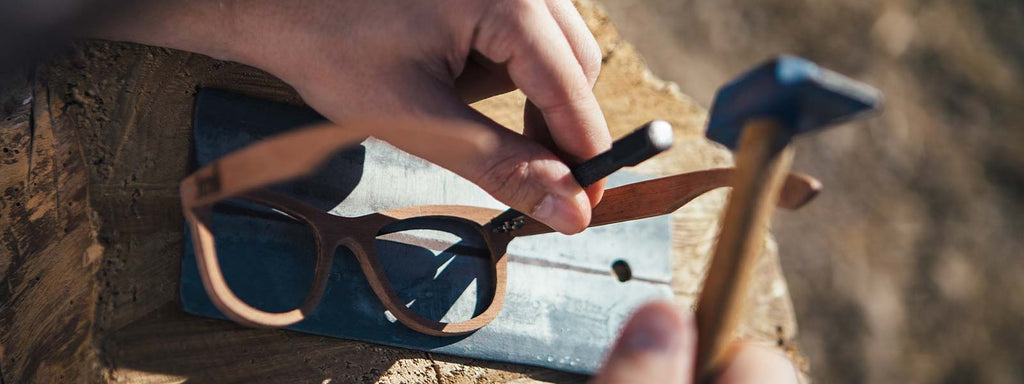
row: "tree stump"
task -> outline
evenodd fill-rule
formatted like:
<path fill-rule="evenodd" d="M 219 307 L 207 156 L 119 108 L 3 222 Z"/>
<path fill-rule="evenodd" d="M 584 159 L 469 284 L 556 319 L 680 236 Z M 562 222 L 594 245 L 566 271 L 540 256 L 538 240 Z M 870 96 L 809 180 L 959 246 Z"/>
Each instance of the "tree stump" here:
<path fill-rule="evenodd" d="M 176 186 L 189 169 L 192 106 L 197 88 L 213 87 L 294 104 L 302 104 L 293 89 L 259 70 L 186 52 L 124 43 L 88 41 L 30 72 L 6 76 L 0 96 L 0 333 L 0 368 L 7 383 L 80 382 L 84 383 L 277 382 L 349 383 L 354 382 L 581 382 L 585 377 L 539 368 L 461 358 L 277 330 L 249 329 L 231 323 L 186 315 L 179 307 L 178 287 L 184 228 Z M 665 119 L 675 124 L 677 147 L 634 170 L 652 174 L 670 174 L 731 164 L 729 153 L 703 139 L 705 112 L 672 84 L 662 82 L 649 73 L 631 45 L 621 40 L 601 10 L 589 3 L 577 4 L 602 46 L 604 69 L 595 89 L 615 138 L 650 119 Z M 674 288 L 677 303 L 685 308 L 693 305 L 712 246 L 727 193 L 721 190 L 698 199 L 674 214 Z M 795 320 L 773 240 L 767 240 L 758 269 L 758 278 L 741 335 L 772 340 L 794 352 Z M 523 95 L 516 92 L 476 103 L 477 108 L 509 127 L 522 127 Z"/>

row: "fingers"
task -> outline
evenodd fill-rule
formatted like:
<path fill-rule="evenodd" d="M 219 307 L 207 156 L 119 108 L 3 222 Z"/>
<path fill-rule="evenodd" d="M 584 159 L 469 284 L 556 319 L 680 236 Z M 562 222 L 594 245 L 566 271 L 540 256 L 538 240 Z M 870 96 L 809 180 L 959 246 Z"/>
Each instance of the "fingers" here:
<path fill-rule="evenodd" d="M 602 62 L 602 55 L 600 47 L 596 39 L 590 31 L 579 12 L 570 0 L 547 0 L 547 7 L 566 38 L 590 86 L 593 87 L 600 73 Z"/>
<path fill-rule="evenodd" d="M 409 100 L 421 100 L 429 96 L 429 105 L 422 110 L 432 117 L 444 119 L 409 119 L 370 131 L 375 136 L 405 151 L 446 168 L 478 185 L 498 200 L 540 221 L 561 233 L 574 234 L 585 229 L 590 220 L 589 199 L 574 179 L 568 167 L 557 157 L 541 145 L 494 122 L 466 105 L 454 93 L 437 91 L 424 94 L 410 95 Z"/>
<path fill-rule="evenodd" d="M 523 134 L 544 146 L 555 153 L 559 158 L 566 159 L 578 158 L 569 154 L 562 150 L 555 142 L 543 119 L 543 115 L 539 109 L 531 102 L 527 100 L 524 110 L 524 130 Z M 588 186 L 585 190 L 590 201 L 590 206 L 595 207 L 599 204 L 603 196 L 606 184 L 603 179 Z"/>
<path fill-rule="evenodd" d="M 592 89 L 601 70 L 602 56 L 599 44 L 590 31 L 576 7 L 568 0 L 547 0 L 547 7 L 569 44 L 578 63 L 583 71 L 589 85 Z M 558 148 L 558 144 L 553 139 L 544 120 L 543 113 L 533 103 L 528 101 L 524 111 L 524 134 L 548 145 L 554 144 L 553 148 Z M 602 198 L 606 183 L 602 181 L 590 186 L 586 190 L 592 206 L 596 206 Z"/>
<path fill-rule="evenodd" d="M 689 383 L 693 381 L 697 336 L 696 325 L 692 317 L 684 317 L 667 302 L 656 302 L 640 307 L 627 323 L 599 373 L 592 379 L 591 384 L 650 383 Z M 715 382 L 719 384 L 745 384 L 764 383 L 795 384 L 800 381 L 796 368 L 781 350 L 765 344 L 745 343 L 737 345 L 729 364 Z"/>
<path fill-rule="evenodd" d="M 779 349 L 765 345 L 748 343 L 739 345 L 732 356 L 732 360 L 719 377 L 716 383 L 721 384 L 743 384 L 764 383 L 795 384 L 799 382 L 797 371 L 795 367 L 786 355 Z"/>
<path fill-rule="evenodd" d="M 473 47 L 493 61 L 506 64 L 510 78 L 540 110 L 554 143 L 563 151 L 578 161 L 594 156 L 610 147 L 611 139 L 599 107 L 590 87 L 590 83 L 566 35 L 559 26 L 546 5 L 531 0 L 508 0 L 494 5 L 481 22 L 479 31 Z"/>
<path fill-rule="evenodd" d="M 685 318 L 667 302 L 655 302 L 641 307 L 629 320 L 599 373 L 592 380 L 592 384 L 659 383 L 690 383 L 692 379 L 697 339 L 696 325 L 691 316 Z"/>

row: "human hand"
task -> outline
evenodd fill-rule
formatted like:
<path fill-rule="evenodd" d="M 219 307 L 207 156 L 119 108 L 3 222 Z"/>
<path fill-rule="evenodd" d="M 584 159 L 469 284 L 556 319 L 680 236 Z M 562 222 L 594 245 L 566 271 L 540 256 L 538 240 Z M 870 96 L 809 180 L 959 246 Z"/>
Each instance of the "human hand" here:
<path fill-rule="evenodd" d="M 592 384 L 657 383 L 693 383 L 697 343 L 697 330 L 693 317 L 684 317 L 668 303 L 657 302 L 646 305 L 635 312 L 625 327 L 603 367 L 592 380 Z M 770 383 L 782 384 L 798 382 L 796 371 L 791 362 L 778 349 L 751 343 L 737 345 L 729 364 L 715 382 L 721 384 Z"/>
<path fill-rule="evenodd" d="M 390 141 L 397 147 L 441 165 L 479 185 L 498 200 L 564 233 L 580 232 L 590 221 L 590 208 L 600 200 L 603 182 L 584 190 L 574 181 L 564 160 L 576 163 L 610 148 L 610 135 L 591 89 L 600 69 L 600 49 L 570 0 L 451 0 L 427 1 L 241 0 L 231 1 L 181 0 L 149 3 L 146 8 L 130 12 L 105 28 L 99 36 L 189 50 L 262 68 L 293 86 L 310 106 L 343 127 L 347 116 L 372 114 L 426 116 L 479 122 L 479 141 L 493 144 L 466 148 L 459 146 L 410 146 L 416 137 Z M 530 99 L 525 112 L 525 137 L 509 130 L 469 107 L 468 103 L 515 89 L 520 88 Z M 444 158 L 472 158 L 469 162 L 445 163 Z M 465 152 L 463 156 L 444 156 L 453 152 Z"/>

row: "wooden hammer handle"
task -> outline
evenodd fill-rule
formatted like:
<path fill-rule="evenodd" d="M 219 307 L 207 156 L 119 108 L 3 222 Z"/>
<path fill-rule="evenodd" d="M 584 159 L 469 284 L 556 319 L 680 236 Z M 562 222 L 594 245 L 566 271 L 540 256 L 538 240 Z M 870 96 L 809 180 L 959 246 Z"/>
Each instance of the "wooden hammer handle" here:
<path fill-rule="evenodd" d="M 729 358 L 728 353 L 734 330 L 738 324 L 747 295 L 752 271 L 760 254 L 771 215 L 792 161 L 792 148 L 779 149 L 787 140 L 781 128 L 774 120 L 761 119 L 745 124 L 736 155 L 736 173 L 718 241 L 697 306 L 698 344 L 696 383 L 707 383 L 719 374 Z"/>

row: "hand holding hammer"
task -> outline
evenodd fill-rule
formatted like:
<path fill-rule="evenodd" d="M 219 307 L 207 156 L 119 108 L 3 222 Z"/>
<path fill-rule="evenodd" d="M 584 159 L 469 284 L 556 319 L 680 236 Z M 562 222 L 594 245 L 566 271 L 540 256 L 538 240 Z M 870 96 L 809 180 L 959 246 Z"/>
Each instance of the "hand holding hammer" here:
<path fill-rule="evenodd" d="M 729 358 L 727 354 L 733 331 L 739 321 L 756 257 L 760 252 L 774 205 L 793 158 L 793 150 L 787 146 L 793 136 L 853 119 L 881 106 L 881 94 L 873 88 L 799 58 L 791 56 L 780 56 L 752 70 L 720 89 L 715 98 L 707 132 L 708 138 L 735 150 L 736 170 L 733 190 L 728 202 L 723 225 L 697 306 L 698 344 L 696 383 L 708 382 L 718 374 Z"/>

